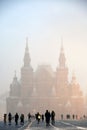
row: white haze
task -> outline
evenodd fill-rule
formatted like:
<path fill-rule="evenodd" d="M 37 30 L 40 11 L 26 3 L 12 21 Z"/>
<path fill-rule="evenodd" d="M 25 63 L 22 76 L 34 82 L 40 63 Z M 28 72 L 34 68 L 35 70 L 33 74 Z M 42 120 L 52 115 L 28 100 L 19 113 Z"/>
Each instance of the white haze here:
<path fill-rule="evenodd" d="M 60 51 L 61 43 L 61 37 L 63 38 L 63 42 L 64 50 L 66 58 L 66 63 L 68 67 L 69 71 L 69 80 L 71 80 L 72 73 L 74 69 L 74 71 L 81 88 L 84 92 L 87 90 L 87 62 L 86 58 L 87 54 L 87 15 L 86 2 L 83 0 L 83 2 L 68 1 L 50 0 L 45 1 L 43 0 L 39 1 L 31 0 L 33 1 L 24 0 L 26 1 L 18 0 L 20 1 L 15 0 L 14 2 L 10 1 L 2 0 L 4 1 L 0 1 L 0 8 L 1 6 L 0 13 L 0 91 L 1 89 L 0 94 L 5 93 L 3 92 L 9 91 L 10 85 L 13 79 L 14 75 L 14 72 L 16 69 L 18 78 L 20 81 L 20 74 L 21 68 L 23 64 L 23 60 L 25 48 L 26 37 L 28 36 L 29 40 L 29 50 L 31 58 L 31 64 L 35 71 L 38 65 L 38 64 L 42 64 L 42 63 L 51 65 L 54 71 L 55 71 L 57 66 L 58 66 L 58 60 Z"/>

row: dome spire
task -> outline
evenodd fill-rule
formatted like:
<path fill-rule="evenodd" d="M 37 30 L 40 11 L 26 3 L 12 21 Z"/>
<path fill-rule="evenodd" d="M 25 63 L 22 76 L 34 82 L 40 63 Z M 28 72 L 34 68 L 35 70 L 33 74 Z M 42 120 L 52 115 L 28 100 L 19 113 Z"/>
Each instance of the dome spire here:
<path fill-rule="evenodd" d="M 24 66 L 29 66 L 31 61 L 29 53 L 28 42 L 28 37 L 26 37 L 26 45 L 25 49 L 24 62 Z"/>
<path fill-rule="evenodd" d="M 26 37 L 26 52 L 28 52 L 29 51 L 28 46 L 28 37 Z"/>
<path fill-rule="evenodd" d="M 61 36 L 61 53 L 64 53 L 63 42 L 63 38 Z"/>
<path fill-rule="evenodd" d="M 16 71 L 15 69 L 14 74 L 14 80 L 17 80 Z"/>
<path fill-rule="evenodd" d="M 15 71 L 15 78 L 16 76 L 16 69 Z"/>
<path fill-rule="evenodd" d="M 64 54 L 63 43 L 63 38 L 61 38 L 61 46 L 59 59 L 59 64 L 60 68 L 64 68 L 65 67 L 65 63 L 66 59 Z"/>

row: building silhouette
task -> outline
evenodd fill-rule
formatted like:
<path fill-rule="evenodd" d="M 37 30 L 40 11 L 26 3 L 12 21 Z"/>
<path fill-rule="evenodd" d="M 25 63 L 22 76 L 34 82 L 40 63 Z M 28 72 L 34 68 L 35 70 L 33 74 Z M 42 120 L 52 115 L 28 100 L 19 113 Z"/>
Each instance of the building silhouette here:
<path fill-rule="evenodd" d="M 28 39 L 26 39 L 26 45 L 24 57 L 24 64 L 22 68 L 21 69 L 21 78 L 19 82 L 16 75 L 16 73 L 10 86 L 10 90 L 8 98 L 6 99 L 7 109 L 7 113 L 11 112 L 11 113 L 15 114 L 16 112 L 23 113 L 26 115 L 30 112 L 33 114 L 34 114 L 39 111 L 39 112 L 44 113 L 48 108 L 51 112 L 53 109 L 56 113 L 56 115 L 59 119 L 61 114 L 62 114 L 65 116 L 67 114 L 73 115 L 74 114 L 79 116 L 80 118 L 84 113 L 84 99 L 82 91 L 81 91 L 79 83 L 77 83 L 76 78 L 74 73 L 72 76 L 71 82 L 68 81 L 68 68 L 66 65 L 66 60 L 63 47 L 62 45 L 61 48 L 59 58 L 59 64 L 56 69 L 56 72 L 53 71 L 50 65 L 39 65 L 36 71 L 33 71 L 33 69 L 31 65 L 31 60 L 29 52 L 28 43 Z"/>

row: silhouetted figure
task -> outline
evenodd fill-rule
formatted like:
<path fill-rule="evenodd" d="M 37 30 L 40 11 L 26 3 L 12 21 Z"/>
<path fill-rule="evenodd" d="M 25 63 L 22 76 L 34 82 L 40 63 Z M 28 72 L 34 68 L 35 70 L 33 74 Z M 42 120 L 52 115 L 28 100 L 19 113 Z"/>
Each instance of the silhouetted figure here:
<path fill-rule="evenodd" d="M 4 114 L 4 124 L 8 123 L 7 122 L 7 114 Z"/>
<path fill-rule="evenodd" d="M 28 117 L 28 121 L 31 122 L 31 114 L 29 112 Z"/>
<path fill-rule="evenodd" d="M 42 113 L 42 123 L 44 120 L 44 115 Z"/>
<path fill-rule="evenodd" d="M 83 116 L 84 120 L 86 117 L 84 114 Z"/>
<path fill-rule="evenodd" d="M 55 123 L 55 112 L 53 110 L 51 113 L 51 121 L 54 126 Z"/>
<path fill-rule="evenodd" d="M 67 119 L 70 119 L 70 115 L 68 113 L 66 116 Z"/>
<path fill-rule="evenodd" d="M 75 119 L 75 115 L 73 113 L 72 118 Z"/>
<path fill-rule="evenodd" d="M 39 123 L 41 118 L 41 114 L 40 116 L 39 111 L 36 115 L 36 118 L 39 125 Z"/>
<path fill-rule="evenodd" d="M 35 115 L 37 122 L 38 120 L 38 113 L 36 113 Z"/>
<path fill-rule="evenodd" d="M 20 118 L 20 122 L 22 126 L 24 123 L 24 114 L 21 114 Z"/>
<path fill-rule="evenodd" d="M 35 114 L 35 117 L 37 121 L 37 114 Z"/>
<path fill-rule="evenodd" d="M 15 115 L 15 124 L 18 125 L 18 122 L 19 116 L 17 112 Z"/>
<path fill-rule="evenodd" d="M 8 115 L 8 119 L 9 125 L 11 125 L 12 115 L 10 112 Z"/>
<path fill-rule="evenodd" d="M 50 124 L 50 113 L 47 109 L 45 113 L 46 126 L 49 126 Z"/>

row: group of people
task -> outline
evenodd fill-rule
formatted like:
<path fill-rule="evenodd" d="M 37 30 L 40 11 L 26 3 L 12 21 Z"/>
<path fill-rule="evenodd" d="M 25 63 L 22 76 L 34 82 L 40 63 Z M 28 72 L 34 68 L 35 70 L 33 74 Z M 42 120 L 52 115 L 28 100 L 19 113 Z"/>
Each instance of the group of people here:
<path fill-rule="evenodd" d="M 39 112 L 35 115 L 36 117 L 36 118 L 38 125 L 41 119 L 43 123 L 44 119 L 45 117 L 46 126 L 49 126 L 50 124 L 50 120 L 53 125 L 55 124 L 55 112 L 53 111 L 50 113 L 47 109 L 44 115 L 43 113 L 42 116 Z"/>
<path fill-rule="evenodd" d="M 54 126 L 55 122 L 55 112 L 53 111 L 50 113 L 47 109 L 44 115 L 43 113 L 42 116 L 38 111 L 36 115 L 35 113 L 35 118 L 36 118 L 38 125 L 42 119 L 42 123 L 45 119 L 46 125 L 47 126 L 51 125 L 50 124 L 50 121 Z M 13 118 L 14 122 L 15 120 L 15 126 L 16 124 L 17 126 L 20 119 L 20 124 L 23 125 L 24 123 L 24 114 L 21 114 L 20 117 L 18 113 L 16 113 L 13 117 L 11 113 L 7 114 L 9 115 L 5 114 L 4 115 L 4 124 L 6 124 L 7 122 L 8 119 L 8 123 L 10 126 Z M 28 116 L 28 121 L 31 122 L 31 117 L 32 117 L 30 113 L 26 116 Z"/>
<path fill-rule="evenodd" d="M 17 112 L 13 117 L 11 113 L 7 114 L 9 115 L 5 114 L 4 115 L 4 124 L 6 124 L 7 122 L 7 117 L 8 119 L 8 124 L 11 125 L 12 119 L 16 120 L 15 121 L 15 125 L 18 125 L 19 118 L 20 118 L 20 123 L 22 126 L 24 123 L 24 114 L 21 114 L 20 117 L 19 116 Z"/>

